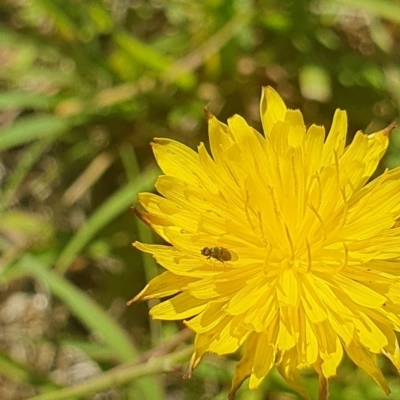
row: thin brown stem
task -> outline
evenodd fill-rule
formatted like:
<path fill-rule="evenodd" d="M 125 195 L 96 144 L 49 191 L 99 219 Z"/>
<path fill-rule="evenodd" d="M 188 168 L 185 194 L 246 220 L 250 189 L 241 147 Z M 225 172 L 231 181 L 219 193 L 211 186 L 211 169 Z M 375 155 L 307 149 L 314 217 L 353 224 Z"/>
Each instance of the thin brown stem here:
<path fill-rule="evenodd" d="M 319 385 L 318 400 L 328 400 L 329 398 L 329 383 L 328 379 L 324 376 L 322 372 L 320 372 L 319 377 Z"/>

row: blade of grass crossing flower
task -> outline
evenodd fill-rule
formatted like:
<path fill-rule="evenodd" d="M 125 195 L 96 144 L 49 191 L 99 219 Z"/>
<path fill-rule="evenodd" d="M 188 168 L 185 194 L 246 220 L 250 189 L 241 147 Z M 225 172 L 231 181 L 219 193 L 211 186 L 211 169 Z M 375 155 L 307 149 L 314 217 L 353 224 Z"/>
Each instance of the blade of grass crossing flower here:
<path fill-rule="evenodd" d="M 125 168 L 126 173 L 129 179 L 132 180 L 139 174 L 139 167 L 136 156 L 135 151 L 132 149 L 125 147 L 121 149 L 120 154 L 121 159 Z M 146 277 L 146 281 L 149 281 L 157 275 L 157 265 L 153 257 L 145 253 L 141 253 Z M 153 345 L 157 345 L 161 337 L 161 323 L 162 322 L 150 319 L 149 323 L 150 325 L 150 331 L 151 341 Z M 137 225 L 139 240 L 142 242 L 154 242 L 151 230 L 148 226 L 140 222 Z M 149 305 L 150 308 L 159 301 L 153 301 Z"/>
<path fill-rule="evenodd" d="M 125 172 L 130 182 L 135 181 L 135 180 L 140 173 L 140 171 L 135 152 L 133 148 L 122 147 L 119 152 L 119 154 L 125 170 Z"/>

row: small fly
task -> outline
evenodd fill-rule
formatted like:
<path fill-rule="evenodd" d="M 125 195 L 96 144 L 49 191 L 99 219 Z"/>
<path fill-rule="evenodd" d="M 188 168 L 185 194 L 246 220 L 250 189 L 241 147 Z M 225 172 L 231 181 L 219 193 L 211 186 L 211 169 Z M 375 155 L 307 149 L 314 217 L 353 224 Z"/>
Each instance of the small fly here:
<path fill-rule="evenodd" d="M 219 261 L 223 263 L 229 261 L 235 262 L 238 258 L 237 254 L 223 247 L 204 247 L 201 251 L 201 255 L 205 256 L 208 259 L 212 258 Z"/>

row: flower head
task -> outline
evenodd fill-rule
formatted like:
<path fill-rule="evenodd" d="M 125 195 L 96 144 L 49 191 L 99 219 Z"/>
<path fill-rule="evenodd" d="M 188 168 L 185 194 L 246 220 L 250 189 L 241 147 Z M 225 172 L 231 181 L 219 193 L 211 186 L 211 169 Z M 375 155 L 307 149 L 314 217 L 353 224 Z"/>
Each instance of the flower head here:
<path fill-rule="evenodd" d="M 300 382 L 300 369 L 313 367 L 324 381 L 334 376 L 345 352 L 357 365 L 370 374 L 386 393 L 390 391 L 375 359 L 378 354 L 385 354 L 399 370 L 400 366 L 399 346 L 394 331 L 400 331 L 400 228 L 396 223 L 400 216 L 400 168 L 386 172 L 368 183 L 388 145 L 388 135 L 394 125 L 368 136 L 358 131 L 351 144 L 346 147 L 347 118 L 345 111 L 337 110 L 327 138 L 323 127 L 314 125 L 306 129 L 301 112 L 287 109 L 279 95 L 270 87 L 264 89 L 261 102 L 261 116 L 265 137 L 252 128 L 238 114 L 229 119 L 227 126 L 208 114 L 211 156 L 201 142 L 196 152 L 173 140 L 157 139 L 152 145 L 158 163 L 165 174 L 159 177 L 156 187 L 160 195 L 141 193 L 138 199 L 147 212 L 137 212 L 170 246 L 134 243 L 138 249 L 152 254 L 167 271 L 154 279 L 131 301 L 170 297 L 150 310 L 154 319 L 181 320 L 196 333 L 195 348 L 189 367 L 189 375 L 208 351 L 222 356 L 242 348 L 242 357 L 237 365 L 230 395 L 231 399 L 244 380 L 249 378 L 249 388 L 256 388 L 274 366 L 292 387 L 307 396 Z"/>

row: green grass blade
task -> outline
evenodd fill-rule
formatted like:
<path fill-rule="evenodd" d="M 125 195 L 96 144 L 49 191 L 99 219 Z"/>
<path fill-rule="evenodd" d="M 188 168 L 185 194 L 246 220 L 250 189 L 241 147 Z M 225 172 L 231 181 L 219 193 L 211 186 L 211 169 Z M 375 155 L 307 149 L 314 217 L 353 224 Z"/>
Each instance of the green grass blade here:
<path fill-rule="evenodd" d="M 31 170 L 32 167 L 40 157 L 46 150 L 53 141 L 46 139 L 45 140 L 36 142 L 32 144 L 30 148 L 25 152 L 4 185 L 4 190 L 2 196 L 0 200 L 0 214 L 6 208 L 7 208 L 19 186 Z"/>
<path fill-rule="evenodd" d="M 29 366 L 17 363 L 4 354 L 0 353 L 0 376 L 7 377 L 14 382 L 18 383 L 27 384 L 34 384 L 42 387 L 48 389 L 56 390 L 58 386 L 47 381 L 46 379 L 39 375 L 34 371 L 30 370 Z"/>
<path fill-rule="evenodd" d="M 79 320 L 92 331 L 99 333 L 108 347 L 114 350 L 119 357 L 119 359 L 124 361 L 131 360 L 136 357 L 137 353 L 129 338 L 116 322 L 89 297 L 81 291 L 76 288 L 64 278 L 56 274 L 49 266 L 30 255 L 26 255 L 19 261 L 18 266 L 25 271 L 31 276 L 41 281 L 49 287 L 54 295 L 58 297 Z"/>
<path fill-rule="evenodd" d="M 118 191 L 93 213 L 86 223 L 76 234 L 67 245 L 62 253 L 57 260 L 55 268 L 59 273 L 65 273 L 76 256 L 102 228 L 136 202 L 136 197 L 139 192 L 149 190 L 153 185 L 155 180 L 159 173 L 158 169 L 152 168 L 138 176 L 136 180 L 126 185 Z"/>
<path fill-rule="evenodd" d="M 165 56 L 154 48 L 153 46 L 149 45 L 122 31 L 114 33 L 113 37 L 116 44 L 128 54 L 134 60 L 142 64 L 147 68 L 151 70 L 161 72 L 166 70 L 169 66 L 171 62 L 169 57 Z"/>
<path fill-rule="evenodd" d="M 48 95 L 18 91 L 11 91 L 9 92 L 0 92 L 0 110 L 4 110 L 18 108 L 31 108 L 37 110 L 47 110 L 56 103 L 56 99 L 48 96 Z"/>
<path fill-rule="evenodd" d="M 79 340 L 68 339 L 57 342 L 61 348 L 66 347 L 72 346 L 79 349 L 83 352 L 93 360 L 97 362 L 112 364 L 118 364 L 117 356 L 113 350 L 107 347 L 100 343 L 96 343 Z"/>
<path fill-rule="evenodd" d="M 104 341 L 105 345 L 114 351 L 120 360 L 125 361 L 131 361 L 137 357 L 137 352 L 130 340 L 128 336 L 114 320 L 89 297 L 81 291 L 76 288 L 63 277 L 57 274 L 46 264 L 31 255 L 24 255 L 19 262 L 9 269 L 18 269 L 24 271 L 31 276 L 49 287 L 52 293 L 61 300 L 76 317 L 89 329 L 99 334 Z M 150 378 L 144 378 L 137 381 L 138 388 L 144 397 L 142 399 L 153 400 L 162 399 L 162 395 L 161 390 L 156 381 Z"/>
<path fill-rule="evenodd" d="M 0 130 L 0 151 L 2 151 L 27 143 L 36 139 L 55 137 L 65 132 L 69 129 L 69 125 L 66 120 L 61 119 L 51 115 L 41 115 L 43 116 L 28 117 L 19 120 L 12 124 L 10 127 Z"/>
<path fill-rule="evenodd" d="M 134 149 L 123 147 L 120 152 L 120 156 L 125 169 L 127 176 L 131 179 L 139 174 L 139 167 Z M 158 268 L 154 258 L 150 255 L 142 252 L 141 255 L 146 278 L 146 282 L 148 282 L 158 274 Z M 161 329 L 161 321 L 150 319 L 149 323 L 150 327 L 150 332 L 151 342 L 153 346 L 157 345 L 162 336 Z M 154 240 L 151 229 L 139 220 L 137 227 L 138 234 L 140 242 L 149 243 L 153 243 Z M 150 309 L 158 300 L 153 300 L 149 302 Z"/>

